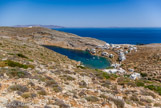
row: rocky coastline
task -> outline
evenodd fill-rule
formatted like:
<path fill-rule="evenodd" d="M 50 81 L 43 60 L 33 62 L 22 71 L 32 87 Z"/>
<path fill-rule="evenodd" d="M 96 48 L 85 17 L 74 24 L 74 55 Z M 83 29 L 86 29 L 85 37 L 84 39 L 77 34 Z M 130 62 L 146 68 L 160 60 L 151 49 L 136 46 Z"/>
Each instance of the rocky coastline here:
<path fill-rule="evenodd" d="M 154 108 L 160 108 L 161 106 L 161 60 L 161 44 L 137 45 L 119 45 L 111 44 L 95 39 L 86 37 L 82 37 L 72 34 L 39 27 L 28 27 L 24 28 L 8 27 L 0 27 L 0 107 L 13 108 L 84 108 L 143 108 L 147 107 Z M 90 53 L 105 57 L 111 61 L 112 63 L 111 67 L 102 70 L 83 67 L 77 62 L 66 57 L 66 56 L 59 54 L 44 47 L 41 45 L 50 45 L 59 46 L 65 48 L 84 50 L 88 50 Z"/>

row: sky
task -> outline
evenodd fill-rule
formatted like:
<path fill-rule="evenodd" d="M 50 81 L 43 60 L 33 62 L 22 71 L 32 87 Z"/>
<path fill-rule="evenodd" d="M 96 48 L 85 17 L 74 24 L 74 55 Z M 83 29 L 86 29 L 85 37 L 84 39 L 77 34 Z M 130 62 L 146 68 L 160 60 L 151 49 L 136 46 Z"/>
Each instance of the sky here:
<path fill-rule="evenodd" d="M 0 0 L 0 26 L 26 25 L 32 24 L 55 25 L 63 26 L 68 27 L 161 27 L 161 0 Z"/>

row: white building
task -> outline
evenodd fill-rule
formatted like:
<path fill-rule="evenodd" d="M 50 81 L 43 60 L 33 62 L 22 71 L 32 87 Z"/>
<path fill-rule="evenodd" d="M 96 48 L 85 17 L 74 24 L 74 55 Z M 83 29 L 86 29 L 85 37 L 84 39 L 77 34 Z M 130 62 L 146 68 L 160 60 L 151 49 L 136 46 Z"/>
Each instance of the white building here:
<path fill-rule="evenodd" d="M 103 56 L 107 56 L 109 54 L 106 52 L 102 52 L 101 55 Z"/>
<path fill-rule="evenodd" d="M 115 55 L 111 54 L 110 53 L 109 58 L 113 58 L 114 56 Z"/>
<path fill-rule="evenodd" d="M 125 51 L 125 54 L 128 54 L 128 51 Z"/>
<path fill-rule="evenodd" d="M 137 80 L 135 79 L 140 79 L 141 77 L 140 73 L 134 73 L 130 75 L 130 79 Z"/>
<path fill-rule="evenodd" d="M 93 54 L 97 53 L 96 52 L 96 49 L 93 48 L 89 51 Z"/>
<path fill-rule="evenodd" d="M 122 74 L 126 72 L 124 69 L 120 68 L 118 69 L 104 69 L 103 72 L 105 72 L 109 74 L 113 74 L 117 73 Z"/>
<path fill-rule="evenodd" d="M 126 60 L 125 54 L 122 52 L 120 52 L 119 56 L 119 60 L 122 61 Z"/>
<path fill-rule="evenodd" d="M 111 64 L 111 66 L 115 68 L 118 68 L 122 65 L 120 64 L 114 63 L 116 64 Z"/>

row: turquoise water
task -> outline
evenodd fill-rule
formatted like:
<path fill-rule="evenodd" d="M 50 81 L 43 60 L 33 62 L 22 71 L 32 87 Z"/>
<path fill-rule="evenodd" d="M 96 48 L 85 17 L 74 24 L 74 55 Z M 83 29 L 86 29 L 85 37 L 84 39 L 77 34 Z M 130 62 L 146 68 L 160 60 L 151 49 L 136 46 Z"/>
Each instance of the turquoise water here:
<path fill-rule="evenodd" d="M 93 55 L 92 56 L 89 52 L 85 51 L 76 50 L 68 49 L 63 48 L 54 46 L 44 46 L 47 48 L 59 53 L 63 55 L 68 56 L 68 58 L 78 61 L 82 61 L 80 62 L 87 67 L 97 69 L 102 69 L 106 68 L 110 66 L 110 63 L 106 58 Z"/>

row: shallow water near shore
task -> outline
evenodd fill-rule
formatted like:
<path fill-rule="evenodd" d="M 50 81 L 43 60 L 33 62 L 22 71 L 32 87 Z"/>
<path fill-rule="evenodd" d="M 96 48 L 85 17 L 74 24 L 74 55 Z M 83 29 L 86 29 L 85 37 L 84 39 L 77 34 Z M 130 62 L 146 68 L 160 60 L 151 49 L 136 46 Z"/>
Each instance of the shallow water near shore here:
<path fill-rule="evenodd" d="M 88 52 L 86 51 L 75 50 L 63 48 L 54 46 L 45 46 L 45 47 L 54 51 L 61 54 L 66 56 L 71 59 L 78 61 L 79 61 L 84 65 L 87 67 L 95 69 L 102 69 L 106 68 L 110 66 L 110 63 L 106 58 L 98 56 L 92 55 Z"/>

